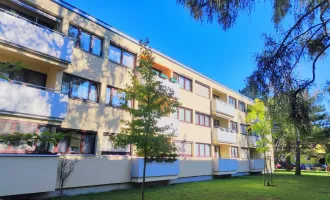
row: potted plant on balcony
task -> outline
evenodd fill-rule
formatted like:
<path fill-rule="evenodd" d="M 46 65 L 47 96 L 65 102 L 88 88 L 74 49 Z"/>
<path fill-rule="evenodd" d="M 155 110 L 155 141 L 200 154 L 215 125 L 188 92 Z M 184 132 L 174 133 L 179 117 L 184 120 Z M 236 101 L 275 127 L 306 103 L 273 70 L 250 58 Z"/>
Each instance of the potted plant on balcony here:
<path fill-rule="evenodd" d="M 164 79 L 168 79 L 168 77 L 164 74 L 162 73 L 158 76 L 160 76 L 160 78 Z"/>

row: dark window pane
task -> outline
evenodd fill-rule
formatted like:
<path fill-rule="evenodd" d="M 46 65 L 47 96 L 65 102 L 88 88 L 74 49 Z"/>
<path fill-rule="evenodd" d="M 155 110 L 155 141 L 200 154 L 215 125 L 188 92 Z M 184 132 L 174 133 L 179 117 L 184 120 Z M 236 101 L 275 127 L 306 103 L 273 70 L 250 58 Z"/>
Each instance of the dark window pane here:
<path fill-rule="evenodd" d="M 104 102 L 108 105 L 110 105 L 111 92 L 111 88 L 107 87 L 106 92 L 106 102 Z"/>
<path fill-rule="evenodd" d="M 122 63 L 125 67 L 126 66 L 130 68 L 133 68 L 134 66 L 134 62 L 135 56 L 132 54 L 127 52 L 123 52 L 123 59 Z"/>
<path fill-rule="evenodd" d="M 180 88 L 184 89 L 185 88 L 184 86 L 185 82 L 184 84 L 185 80 L 184 77 L 180 76 L 179 77 L 179 82 Z"/>
<path fill-rule="evenodd" d="M 70 26 L 69 28 L 68 35 L 74 39 L 75 40 L 75 44 L 76 46 L 78 42 L 78 38 L 79 32 L 77 28 Z"/>
<path fill-rule="evenodd" d="M 121 50 L 118 48 L 114 46 L 110 46 L 109 55 L 109 59 L 115 62 L 120 63 L 121 63 Z"/>
<path fill-rule="evenodd" d="M 65 94 L 69 95 L 70 87 L 71 77 L 65 74 L 64 73 L 62 82 L 61 91 L 64 95 Z"/>
<path fill-rule="evenodd" d="M 81 153 L 88 154 L 94 154 L 95 139 L 95 135 L 84 135 L 83 138 L 84 138 L 83 141 L 83 148 Z"/>
<path fill-rule="evenodd" d="M 187 79 L 185 79 L 185 89 L 189 91 L 191 91 L 191 80 Z"/>
<path fill-rule="evenodd" d="M 102 48 L 102 40 L 96 37 L 93 37 L 93 41 L 91 42 L 93 42 L 93 46 L 92 53 L 96 55 L 101 56 Z"/>
<path fill-rule="evenodd" d="M 86 33 L 82 31 L 81 30 L 81 34 L 79 44 L 80 48 L 88 52 L 90 51 L 90 44 L 91 38 L 90 34 Z"/>
<path fill-rule="evenodd" d="M 67 150 L 69 143 L 69 137 L 65 137 L 59 141 L 58 148 L 58 152 L 61 153 L 65 153 Z"/>
<path fill-rule="evenodd" d="M 92 84 L 90 88 L 89 100 L 93 102 L 97 102 L 97 98 L 98 94 L 97 96 L 98 91 L 97 90 L 97 86 L 94 84 Z"/>

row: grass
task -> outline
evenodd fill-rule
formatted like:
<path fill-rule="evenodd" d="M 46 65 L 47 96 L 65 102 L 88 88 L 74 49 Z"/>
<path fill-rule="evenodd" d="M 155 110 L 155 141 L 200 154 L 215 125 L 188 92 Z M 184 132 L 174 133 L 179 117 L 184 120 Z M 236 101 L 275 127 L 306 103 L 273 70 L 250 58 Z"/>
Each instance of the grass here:
<path fill-rule="evenodd" d="M 273 177 L 273 181 L 276 186 L 274 187 L 267 187 L 263 186 L 263 179 L 262 175 L 254 176 L 237 177 L 228 179 L 221 179 L 203 182 L 189 183 L 180 184 L 169 186 L 150 188 L 146 189 L 146 200 L 182 200 L 187 199 L 191 200 L 214 199 L 220 200 L 224 199 L 243 200 L 294 200 L 311 199 L 326 200 L 330 200 L 330 177 L 325 174 L 319 175 L 308 173 L 308 175 L 294 176 L 292 172 L 276 172 Z M 83 195 L 63 198 L 65 200 L 133 200 L 140 199 L 140 189 L 130 189 L 103 193 Z"/>

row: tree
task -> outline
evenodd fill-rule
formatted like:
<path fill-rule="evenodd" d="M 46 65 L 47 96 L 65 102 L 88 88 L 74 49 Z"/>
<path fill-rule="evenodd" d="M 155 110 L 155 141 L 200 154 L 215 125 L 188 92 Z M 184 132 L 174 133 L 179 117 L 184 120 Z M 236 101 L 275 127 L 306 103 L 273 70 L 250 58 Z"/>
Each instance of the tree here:
<path fill-rule="evenodd" d="M 63 197 L 64 195 L 64 186 L 67 182 L 69 178 L 74 171 L 76 163 L 80 160 L 70 160 L 65 156 L 67 155 L 63 155 L 59 158 L 59 162 L 57 170 L 57 178 L 59 182 L 60 190 L 60 197 Z"/>
<path fill-rule="evenodd" d="M 327 172 L 329 176 L 330 161 L 330 153 L 328 153 L 325 157 L 325 159 L 327 167 Z"/>
<path fill-rule="evenodd" d="M 15 71 L 19 71 L 21 69 L 21 65 L 23 65 L 19 62 L 11 63 L 13 62 L 0 62 L 0 79 L 9 80 L 7 74 L 7 73 Z"/>
<path fill-rule="evenodd" d="M 267 154 L 270 150 L 271 140 L 271 122 L 266 108 L 263 102 L 258 99 L 255 99 L 255 101 L 254 105 L 250 106 L 248 106 L 248 110 L 246 118 L 246 123 L 251 125 L 249 125 L 250 134 L 253 134 L 260 137 L 260 138 L 261 139 L 256 142 L 258 152 L 263 153 L 264 159 L 264 186 L 265 184 L 265 173 L 267 173 L 268 183 L 267 181 L 267 186 L 273 185 L 270 181 L 269 173 L 271 173 L 271 167 L 270 169 L 268 168 L 267 159 Z M 270 165 L 272 164 L 270 161 Z"/>
<path fill-rule="evenodd" d="M 144 200 L 144 190 L 147 158 L 148 159 L 162 155 L 173 153 L 175 150 L 175 146 L 171 141 L 172 135 L 156 134 L 172 129 L 172 125 L 167 125 L 164 127 L 160 127 L 156 124 L 161 118 L 175 112 L 179 105 L 178 101 L 174 98 L 174 93 L 172 89 L 161 84 L 161 82 L 157 80 L 156 74 L 152 68 L 154 65 L 154 58 L 151 50 L 148 46 L 148 39 L 144 42 L 140 41 L 141 48 L 141 52 L 139 56 L 139 64 L 134 73 L 131 74 L 131 84 L 126 86 L 125 90 L 123 91 L 125 94 L 123 100 L 137 102 L 138 106 L 136 109 L 126 105 L 123 105 L 123 109 L 127 110 L 132 115 L 132 120 L 121 120 L 122 126 L 120 133 L 109 138 L 113 141 L 115 147 L 124 147 L 128 145 L 134 145 L 136 148 L 139 156 L 143 156 L 144 160 L 143 173 L 143 179 L 141 187 L 141 196 Z"/>
<path fill-rule="evenodd" d="M 296 154 L 300 154 L 300 136 L 306 134 L 310 131 L 309 111 L 309 104 L 304 97 L 304 93 L 312 86 L 316 78 L 315 70 L 319 60 L 325 58 L 330 48 L 330 37 L 328 28 L 330 21 L 330 0 L 289 0 L 277 1 L 270 1 L 273 8 L 273 21 L 277 32 L 273 35 L 264 35 L 265 41 L 263 50 L 256 55 L 257 66 L 253 73 L 246 79 L 248 91 L 241 91 L 251 96 L 255 95 L 265 101 L 269 98 L 272 98 L 276 106 L 280 107 L 286 104 L 290 106 L 287 110 L 288 114 L 287 120 L 291 121 L 296 133 Z M 225 31 L 234 25 L 236 20 L 240 13 L 245 12 L 251 12 L 256 2 L 252 0 L 228 0 L 224 1 L 212 0 L 177 0 L 178 3 L 188 8 L 195 19 L 201 21 L 206 20 L 211 23 L 215 18 Z M 310 66 L 310 74 L 311 78 L 302 78 L 297 75 L 297 67 L 302 64 L 306 64 Z M 290 14 L 293 16 L 293 24 L 290 28 L 286 30 L 281 27 L 281 21 Z M 300 165 L 296 167 L 296 174 L 300 176 Z"/>

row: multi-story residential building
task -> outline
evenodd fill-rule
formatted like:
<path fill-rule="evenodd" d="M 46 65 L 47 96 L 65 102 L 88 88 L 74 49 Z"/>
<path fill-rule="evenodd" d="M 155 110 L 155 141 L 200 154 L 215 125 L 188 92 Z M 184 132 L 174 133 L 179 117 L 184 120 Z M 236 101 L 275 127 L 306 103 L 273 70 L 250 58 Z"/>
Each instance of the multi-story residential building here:
<path fill-rule="evenodd" d="M 20 62 L 23 69 L 6 73 L 10 81 L 1 80 L 0 85 L 0 134 L 10 134 L 14 132 L 27 133 L 40 133 L 44 131 L 75 133 L 70 137 L 66 137 L 55 147 L 49 144 L 36 144 L 46 145 L 50 152 L 67 154 L 69 158 L 80 160 L 65 186 L 68 195 L 73 194 L 103 191 L 126 188 L 141 180 L 141 159 L 136 157 L 131 147 L 116 150 L 107 137 L 120 131 L 120 119 L 130 119 L 130 114 L 118 107 L 125 103 L 130 103 L 133 107 L 135 103 L 119 100 L 117 91 L 123 88 L 130 81 L 129 74 L 135 66 L 140 48 L 138 41 L 115 29 L 107 24 L 60 0 L 2 0 L 0 4 L 0 62 Z M 154 69 L 160 73 L 160 80 L 175 91 L 176 96 L 181 104 L 176 115 L 165 117 L 158 123 L 162 125 L 173 124 L 176 129 L 174 140 L 178 148 L 179 159 L 172 163 L 154 163 L 147 168 L 147 181 L 166 181 L 170 183 L 209 180 L 222 175 L 246 175 L 252 172 L 262 172 L 264 163 L 261 156 L 255 149 L 256 136 L 247 135 L 245 120 L 246 108 L 253 101 L 157 51 L 153 50 L 155 61 Z M 24 144 L 10 145 L 0 144 L 0 196 L 42 193 L 52 196 L 59 187 L 57 176 L 58 155 L 26 154 L 35 149 Z"/>

